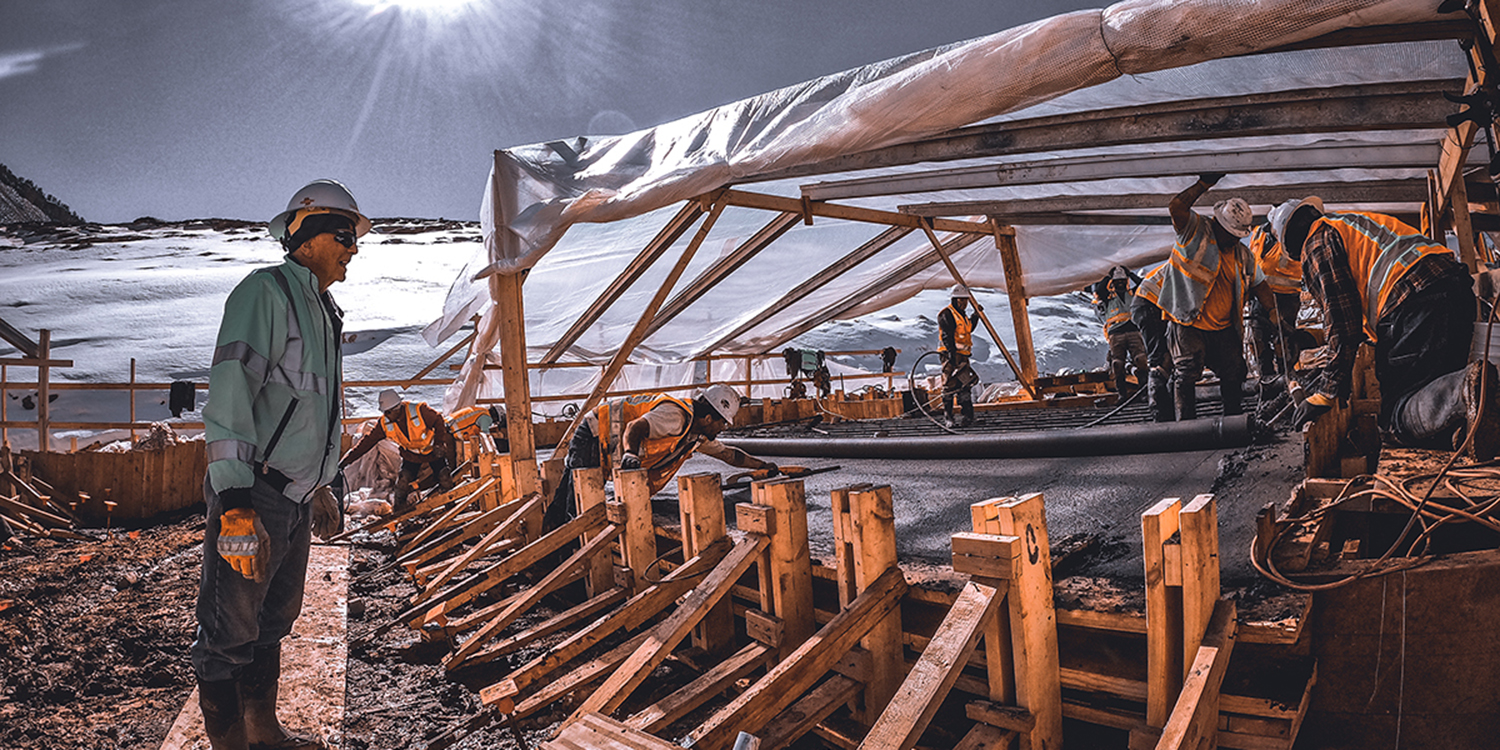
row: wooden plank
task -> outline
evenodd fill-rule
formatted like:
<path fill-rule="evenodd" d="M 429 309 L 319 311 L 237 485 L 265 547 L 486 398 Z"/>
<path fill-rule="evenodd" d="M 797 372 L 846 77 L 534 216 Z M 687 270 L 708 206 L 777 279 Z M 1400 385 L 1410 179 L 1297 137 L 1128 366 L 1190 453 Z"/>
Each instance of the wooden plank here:
<path fill-rule="evenodd" d="M 587 714 L 564 726 L 557 737 L 541 746 L 546 750 L 680 750 L 677 746 L 630 727 L 607 716 L 596 714 Z"/>
<path fill-rule="evenodd" d="M 811 565 L 807 528 L 807 511 L 803 482 L 799 480 L 781 480 L 762 483 L 765 503 L 774 510 L 775 529 L 770 538 L 769 557 L 769 573 L 774 593 L 771 613 L 783 621 L 782 655 L 787 654 L 812 635 L 815 629 Z"/>
<path fill-rule="evenodd" d="M 1035 718 L 1037 727 L 1023 739 L 1023 744 L 1037 750 L 1060 747 L 1062 743 L 1061 679 L 1044 497 L 1038 492 L 996 504 L 1001 534 L 1021 540 L 1007 597 L 1016 674 L 1015 679 L 1017 703 L 1029 709 Z"/>
<path fill-rule="evenodd" d="M 586 512 L 595 507 L 604 507 L 606 500 L 603 469 L 599 467 L 573 468 L 573 483 L 577 508 L 580 514 Z M 602 555 L 593 559 L 586 579 L 588 592 L 593 596 L 614 587 L 613 570 L 609 556 Z"/>
<path fill-rule="evenodd" d="M 1147 622 L 1147 724 L 1153 727 L 1164 726 L 1180 687 L 1182 673 L 1181 590 L 1167 587 L 1163 543 L 1178 531 L 1180 498 L 1167 498 L 1158 502 L 1142 514 L 1143 553 L 1145 574 Z"/>
<path fill-rule="evenodd" d="M 1016 734 L 1012 732 L 981 723 L 976 725 L 967 733 L 954 750 L 1008 750 L 1014 746 Z"/>
<path fill-rule="evenodd" d="M 891 569 L 812 637 L 806 640 L 762 678 L 689 735 L 692 746 L 701 750 L 722 750 L 730 745 L 736 731 L 761 727 L 804 692 L 850 649 L 867 630 L 898 605 L 908 586 L 898 568 Z"/>
<path fill-rule="evenodd" d="M 911 216 L 896 212 L 816 201 L 805 202 L 799 199 L 766 194 L 752 193 L 737 189 L 728 189 L 723 194 L 723 200 L 729 205 L 782 212 L 802 212 L 805 205 L 813 216 L 902 227 L 921 228 Z M 948 232 L 989 234 L 990 230 L 984 223 L 958 220 L 942 220 L 933 227 L 940 231 Z"/>
<path fill-rule="evenodd" d="M 874 749 L 908 750 L 914 746 L 948 693 L 978 641 L 985 620 L 991 618 L 999 602 L 996 589 L 972 582 L 967 583 L 894 698 L 873 725 L 860 747 Z"/>
<path fill-rule="evenodd" d="M 586 713 L 597 712 L 608 714 L 616 710 L 690 632 L 710 609 L 721 600 L 767 546 L 770 540 L 760 535 L 750 535 L 736 545 L 724 559 L 687 595 L 673 612 L 652 630 L 651 634 L 600 688 L 583 701 L 570 720 L 576 720 Z"/>
<path fill-rule="evenodd" d="M 1014 702 L 1016 695 L 1016 660 L 1010 636 L 1011 628 L 1008 606 L 1001 609 L 992 623 L 987 623 L 984 638 L 984 654 L 986 662 L 987 696 L 993 701 L 1008 703 Z M 1006 498 L 993 498 L 970 505 L 972 533 L 999 537 L 1000 530 L 998 505 L 1005 502 Z M 990 585 L 1009 584 L 1010 561 L 1019 555 L 1019 547 L 1005 550 L 1005 577 L 977 576 L 976 580 Z"/>
<path fill-rule="evenodd" d="M 853 522 L 850 516 L 850 495 L 854 488 L 844 487 L 833 489 L 830 494 L 834 537 L 834 552 L 836 579 L 840 608 L 847 606 L 858 595 L 858 587 L 855 578 L 855 560 Z"/>
<path fill-rule="evenodd" d="M 770 536 L 774 534 L 775 526 L 775 511 L 768 506 L 750 503 L 737 503 L 736 508 L 736 527 L 741 531 L 748 533 L 756 533 Z"/>
<path fill-rule="evenodd" d="M 615 473 L 615 491 L 625 513 L 621 543 L 621 549 L 625 565 L 632 571 L 636 589 L 646 587 L 654 576 L 657 555 L 656 537 L 651 504 L 651 492 L 649 484 L 649 472 L 645 469 L 621 470 Z"/>
<path fill-rule="evenodd" d="M 1183 661 L 1186 676 L 1198 651 L 1220 595 L 1220 568 L 1216 505 L 1213 494 L 1203 494 L 1197 496 L 1180 511 L 1179 518 L 1182 557 Z"/>
<path fill-rule="evenodd" d="M 782 750 L 810 731 L 841 706 L 855 699 L 861 693 L 861 684 L 845 676 L 836 674 L 831 676 L 795 703 L 777 715 L 769 725 L 760 731 L 761 750 Z"/>
<path fill-rule="evenodd" d="M 600 678 L 627 658 L 645 639 L 650 633 L 643 632 L 555 680 L 550 681 L 535 693 L 515 703 L 514 717 L 523 718 L 543 709 L 553 707 L 556 701 Z M 515 697 L 514 684 L 507 681 L 486 688 L 481 694 L 482 701 L 488 705 L 503 704 L 504 700 Z"/>
<path fill-rule="evenodd" d="M 995 229 L 994 237 L 997 249 L 999 250 L 1006 283 L 1006 292 L 1013 319 L 1013 328 L 1016 338 L 1017 355 L 1021 365 L 1023 381 L 1034 383 L 1037 376 L 1037 366 L 1028 309 L 1028 298 L 1024 285 L 1024 271 L 1021 265 L 1015 240 L 1013 227 L 1005 227 L 1009 232 L 1001 231 L 1001 225 L 992 218 L 991 222 Z"/>
<path fill-rule="evenodd" d="M 1010 581 L 1022 551 L 1022 540 L 1018 537 L 1006 537 L 968 532 L 961 532 L 951 536 L 952 566 L 955 572 L 976 577 Z"/>
<path fill-rule="evenodd" d="M 575 606 L 570 608 L 522 633 L 502 641 L 487 650 L 499 655 L 515 652 L 539 640 L 583 621 L 587 621 L 608 610 L 626 599 L 626 591 L 617 587 L 606 590 Z"/>
<path fill-rule="evenodd" d="M 1203 746 L 1214 747 L 1219 717 L 1219 691 L 1230 660 L 1234 644 L 1236 625 L 1236 607 L 1232 600 L 1222 600 L 1216 605 L 1201 647 L 1196 654 L 1182 690 L 1156 748 L 1160 750 L 1196 749 Z"/>
<path fill-rule="evenodd" d="M 849 499 L 849 520 L 853 523 L 855 575 L 857 590 L 861 592 L 873 584 L 886 570 L 897 567 L 897 554 L 892 490 L 888 484 L 851 492 Z M 881 714 L 901 687 L 906 674 L 903 652 L 901 612 L 897 608 L 875 625 L 861 641 L 861 646 L 872 655 L 871 670 L 865 682 L 863 710 L 855 717 L 868 724 Z"/>
<path fill-rule="evenodd" d="M 717 540 L 727 535 L 721 475 L 717 473 L 702 473 L 678 477 L 679 512 L 683 534 L 684 559 L 690 559 Z M 723 600 L 703 616 L 702 623 L 694 630 L 693 645 L 708 653 L 719 656 L 729 653 L 733 647 L 734 624 L 733 613 L 729 601 Z"/>
<path fill-rule="evenodd" d="M 1036 717 L 1029 711 L 1022 707 L 1001 705 L 986 701 L 971 701 L 965 705 L 966 716 L 971 719 L 999 728 L 1023 734 L 1032 732 L 1036 725 Z"/>
<path fill-rule="evenodd" d="M 424 597 L 438 591 L 440 587 L 466 568 L 472 563 L 494 552 L 497 545 L 507 541 L 517 541 L 520 523 L 544 503 L 541 495 L 533 495 L 503 521 L 486 534 L 467 551 L 454 560 L 449 566 L 428 582 L 423 593 Z M 482 522 L 469 526 L 469 533 L 473 533 L 474 527 L 482 527 Z"/>
<path fill-rule="evenodd" d="M 757 643 L 752 643 L 730 657 L 718 663 L 708 671 L 670 695 L 631 716 L 625 723 L 633 728 L 652 733 L 661 731 L 726 690 L 736 681 L 747 676 L 764 665 L 771 651 L 767 646 Z"/>
<path fill-rule="evenodd" d="M 491 295 L 495 303 L 492 315 L 496 316 L 503 369 L 502 379 L 506 403 L 509 452 L 514 472 L 515 496 L 524 497 L 542 491 L 536 459 L 527 358 L 523 286 L 524 273 L 518 274 L 494 274 L 489 280 Z M 503 160 L 496 155 L 496 169 L 500 168 Z M 478 379 L 482 372 L 476 372 L 474 379 Z M 496 200 L 500 198 L 500 191 L 496 191 Z M 529 535 L 541 532 L 528 530 Z"/>
<path fill-rule="evenodd" d="M 663 306 L 648 327 L 645 336 L 649 337 L 684 311 L 730 274 L 734 272 L 783 235 L 799 221 L 800 217 L 796 212 L 784 212 L 779 214 L 754 234 L 729 253 L 723 255 Z"/>

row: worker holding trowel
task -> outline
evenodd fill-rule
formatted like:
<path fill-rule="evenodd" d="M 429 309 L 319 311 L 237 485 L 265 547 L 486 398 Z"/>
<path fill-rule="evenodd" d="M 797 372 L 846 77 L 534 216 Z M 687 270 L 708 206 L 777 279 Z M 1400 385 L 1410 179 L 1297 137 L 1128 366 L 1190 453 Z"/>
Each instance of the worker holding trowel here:
<path fill-rule="evenodd" d="M 729 386 L 717 383 L 706 388 L 703 393 L 690 401 L 663 394 L 641 395 L 606 402 L 585 416 L 571 439 L 565 461 L 565 473 L 547 513 L 547 528 L 555 528 L 574 514 L 572 469 L 601 467 L 604 455 L 611 457 L 611 465 L 627 470 L 647 469 L 649 489 L 653 494 L 665 487 L 684 462 L 697 451 L 736 467 L 756 470 L 769 478 L 780 471 L 775 464 L 751 456 L 743 451 L 719 443 L 715 438 L 732 423 L 740 407 L 739 395 Z"/>
<path fill-rule="evenodd" d="M 1449 248 L 1428 239 L 1415 228 L 1387 215 L 1361 212 L 1326 212 L 1316 196 L 1287 202 L 1273 209 L 1270 217 L 1273 230 L 1291 257 L 1300 259 L 1305 287 L 1322 308 L 1330 361 L 1304 389 L 1310 395 L 1298 405 L 1293 421 L 1299 426 L 1312 421 L 1349 395 L 1356 350 L 1367 338 L 1374 341 L 1374 365 L 1381 392 L 1380 427 L 1398 442 L 1409 446 L 1457 447 L 1466 436 L 1474 459 L 1485 462 L 1500 452 L 1500 385 L 1494 365 L 1482 360 L 1470 361 L 1477 307 L 1471 277 Z"/>
<path fill-rule="evenodd" d="M 938 323 L 940 343 L 938 350 L 942 363 L 944 381 L 943 404 L 946 427 L 954 427 L 954 400 L 960 405 L 962 420 L 959 426 L 968 427 L 974 423 L 974 411 L 972 389 L 978 382 L 978 377 L 970 363 L 972 351 L 972 333 L 979 321 L 978 305 L 972 313 L 966 313 L 966 308 L 973 299 L 968 288 L 960 282 L 950 290 L 950 304 L 938 314 Z"/>

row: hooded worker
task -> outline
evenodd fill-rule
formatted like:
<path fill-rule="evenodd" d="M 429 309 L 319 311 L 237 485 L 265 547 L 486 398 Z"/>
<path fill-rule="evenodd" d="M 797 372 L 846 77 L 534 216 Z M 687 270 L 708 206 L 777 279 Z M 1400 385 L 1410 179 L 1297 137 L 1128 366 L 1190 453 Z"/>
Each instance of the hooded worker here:
<path fill-rule="evenodd" d="M 205 553 L 197 610 L 198 630 L 190 651 L 208 740 L 215 750 L 254 748 L 324 748 L 320 740 L 288 734 L 276 717 L 281 645 L 300 611 L 312 534 L 326 539 L 341 528 L 343 484 L 339 469 L 342 313 L 327 290 L 344 279 L 358 239 L 372 228 L 347 189 L 336 181 L 318 179 L 295 193 L 284 211 L 269 221 L 269 231 L 288 252 L 283 264 L 255 270 L 235 287 L 226 301 L 211 368 L 209 399 L 203 410 L 207 453 Z"/>
<path fill-rule="evenodd" d="M 1243 308 L 1247 291 L 1259 285 L 1263 288 L 1264 277 L 1240 239 L 1248 236 L 1253 215 L 1247 203 L 1235 197 L 1214 204 L 1212 221 L 1191 210 L 1191 205 L 1225 175 L 1205 174 L 1171 200 L 1168 211 L 1177 237 L 1162 280 L 1159 304 L 1168 321 L 1167 338 L 1173 362 L 1175 399 L 1179 420 L 1196 419 L 1196 383 L 1206 366 L 1218 376 L 1224 415 L 1242 414 L 1242 387 L 1247 370 L 1242 347 Z"/>
<path fill-rule="evenodd" d="M 1108 362 L 1117 392 L 1122 399 L 1127 393 L 1127 366 L 1133 366 L 1138 383 L 1145 384 L 1147 368 L 1147 348 L 1141 332 L 1131 317 L 1131 307 L 1134 297 L 1133 287 L 1139 285 L 1141 279 L 1123 266 L 1114 266 L 1106 277 L 1092 286 L 1094 294 L 1092 301 L 1101 320 L 1108 345 Z"/>
<path fill-rule="evenodd" d="M 1318 196 L 1283 203 L 1271 212 L 1272 229 L 1291 257 L 1300 259 L 1304 284 L 1323 311 L 1329 362 L 1305 389 L 1310 395 L 1298 406 L 1294 420 L 1298 427 L 1312 421 L 1349 395 L 1356 349 L 1367 339 L 1374 341 L 1374 365 L 1381 392 L 1380 426 L 1402 445 L 1453 447 L 1467 435 L 1471 455 L 1480 462 L 1493 458 L 1500 446 L 1500 388 L 1493 363 L 1470 361 L 1476 309 L 1471 277 L 1449 248 L 1429 240 L 1415 228 L 1387 215 L 1362 212 L 1326 212 Z"/>
<path fill-rule="evenodd" d="M 685 461 L 698 451 L 736 467 L 763 471 L 768 477 L 778 473 L 778 466 L 716 441 L 716 437 L 731 425 L 740 407 L 739 395 L 728 385 L 716 384 L 708 387 L 698 396 L 690 401 L 664 394 L 640 395 L 609 401 L 586 414 L 572 437 L 564 463 L 565 473 L 548 511 L 547 527 L 554 528 L 572 515 L 573 469 L 601 467 L 604 456 L 610 457 L 611 465 L 627 470 L 646 469 L 651 494 L 663 489 Z"/>
<path fill-rule="evenodd" d="M 972 299 L 969 289 L 964 284 L 957 284 L 950 290 L 950 304 L 937 315 L 940 341 L 938 351 L 942 360 L 944 382 L 943 403 L 946 427 L 954 427 L 954 400 L 961 406 L 962 421 L 959 426 L 968 427 L 974 423 L 972 388 L 979 380 L 970 363 L 972 351 L 972 333 L 979 321 L 978 305 L 972 313 L 964 312 Z"/>
<path fill-rule="evenodd" d="M 404 506 L 423 467 L 431 468 L 441 490 L 453 489 L 454 483 L 450 474 L 456 463 L 456 445 L 447 423 L 440 414 L 425 403 L 404 401 L 395 390 L 387 389 L 380 392 L 378 399 L 381 416 L 376 424 L 339 462 L 340 469 L 346 467 L 374 448 L 383 439 L 390 439 L 399 446 L 402 463 L 395 487 L 394 503 L 398 509 Z"/>

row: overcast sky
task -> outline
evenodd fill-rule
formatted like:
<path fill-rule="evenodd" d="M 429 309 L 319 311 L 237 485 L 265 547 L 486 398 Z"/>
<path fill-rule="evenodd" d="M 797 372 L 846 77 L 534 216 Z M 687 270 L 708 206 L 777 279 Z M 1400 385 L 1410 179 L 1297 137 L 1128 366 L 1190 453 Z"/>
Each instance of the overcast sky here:
<path fill-rule="evenodd" d="M 278 212 L 294 190 L 313 178 L 334 177 L 349 185 L 367 213 L 381 216 L 475 219 L 493 149 L 585 134 L 606 135 L 646 127 L 814 77 L 945 43 L 972 38 L 1068 10 L 1102 6 L 1098 0 L 697 0 L 0 0 L 0 162 L 55 196 L 89 221 L 122 222 L 148 215 L 167 220 L 214 217 L 264 219 Z"/>

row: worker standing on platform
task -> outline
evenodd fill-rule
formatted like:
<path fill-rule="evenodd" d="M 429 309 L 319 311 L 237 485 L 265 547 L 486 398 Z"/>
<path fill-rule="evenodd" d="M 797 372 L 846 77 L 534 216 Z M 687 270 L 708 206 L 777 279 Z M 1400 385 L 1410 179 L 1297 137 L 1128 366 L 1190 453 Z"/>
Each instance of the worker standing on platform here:
<path fill-rule="evenodd" d="M 1175 420 L 1175 408 L 1172 393 L 1169 348 L 1167 340 L 1167 325 L 1159 304 L 1164 269 L 1169 265 L 1166 261 L 1146 271 L 1135 290 L 1131 305 L 1130 315 L 1141 335 L 1146 348 L 1147 380 L 1147 395 L 1153 420 L 1157 422 L 1170 422 Z"/>
<path fill-rule="evenodd" d="M 1464 435 L 1471 435 L 1470 453 L 1478 461 L 1490 460 L 1500 448 L 1500 388 L 1494 364 L 1470 360 L 1477 308 L 1470 275 L 1449 248 L 1431 241 L 1414 228 L 1390 216 L 1360 212 L 1326 212 L 1317 196 L 1283 203 L 1272 211 L 1271 226 L 1291 257 L 1301 259 L 1302 277 L 1310 294 L 1322 306 L 1329 357 L 1318 377 L 1304 388 L 1311 395 L 1298 406 L 1294 420 L 1299 427 L 1331 409 L 1335 402 L 1348 398 L 1357 347 L 1368 338 L 1374 341 L 1374 365 L 1381 392 L 1380 426 L 1402 445 L 1456 447 Z"/>
<path fill-rule="evenodd" d="M 972 333 L 979 321 L 977 305 L 974 312 L 966 314 L 965 310 L 972 298 L 969 289 L 962 284 L 957 284 L 950 290 L 950 304 L 938 314 L 940 344 L 938 350 L 942 359 L 942 369 L 944 381 L 943 398 L 945 426 L 954 427 L 954 402 L 956 398 L 961 409 L 962 421 L 959 426 L 968 427 L 974 423 L 974 411 L 972 389 L 978 382 L 978 377 L 971 365 Z"/>
<path fill-rule="evenodd" d="M 706 388 L 703 393 L 690 401 L 663 394 L 633 396 L 607 402 L 585 415 L 570 441 L 563 478 L 548 510 L 546 526 L 553 529 L 572 516 L 572 469 L 602 467 L 604 455 L 611 457 L 611 465 L 625 470 L 646 469 L 651 494 L 661 491 L 693 453 L 700 452 L 736 467 L 761 471 L 770 477 L 779 472 L 776 464 L 753 457 L 743 451 L 717 442 L 716 436 L 731 425 L 740 407 L 739 395 L 729 385 L 717 384 Z"/>
<path fill-rule="evenodd" d="M 1242 385 L 1247 375 L 1242 343 L 1243 309 L 1246 291 L 1264 281 L 1259 269 L 1239 239 L 1248 236 L 1253 215 L 1248 205 L 1237 197 L 1215 203 L 1212 222 L 1190 208 L 1223 174 L 1206 174 L 1171 200 L 1168 210 L 1177 236 L 1162 281 L 1159 303 L 1168 320 L 1168 341 L 1173 361 L 1175 399 L 1179 420 L 1196 419 L 1196 383 L 1206 366 L 1218 375 L 1224 416 L 1242 414 Z"/>
<path fill-rule="evenodd" d="M 1092 301 L 1101 319 L 1108 346 L 1108 361 L 1117 393 L 1124 399 L 1127 389 L 1127 365 L 1132 366 L 1139 385 L 1145 385 L 1147 377 L 1146 345 L 1138 326 L 1131 320 L 1131 308 L 1134 297 L 1133 287 L 1139 286 L 1140 278 L 1122 266 L 1114 266 L 1107 277 L 1091 286 L 1094 296 Z"/>
<path fill-rule="evenodd" d="M 324 748 L 318 740 L 288 734 L 276 717 L 282 641 L 300 612 L 312 533 L 326 539 L 341 528 L 343 487 L 339 467 L 342 313 L 327 291 L 332 284 L 345 279 L 348 264 L 357 253 L 356 242 L 372 226 L 341 183 L 320 179 L 300 189 L 268 228 L 289 254 L 284 263 L 254 271 L 234 288 L 226 302 L 211 369 L 209 400 L 203 411 L 207 453 L 205 553 L 197 610 L 198 630 L 191 652 L 206 732 L 212 748 Z"/>
<path fill-rule="evenodd" d="M 378 403 L 382 415 L 377 423 L 338 463 L 341 469 L 357 460 L 384 439 L 389 438 L 400 447 L 402 464 L 395 487 L 394 505 L 399 509 L 404 506 L 423 466 L 430 467 L 441 490 L 453 489 L 454 483 L 450 474 L 456 463 L 456 447 L 454 438 L 442 416 L 425 403 L 404 401 L 394 390 L 386 389 L 379 394 Z"/>
<path fill-rule="evenodd" d="M 1301 263 L 1284 252 L 1267 225 L 1263 224 L 1253 228 L 1248 240 L 1251 253 L 1265 278 L 1265 282 L 1273 296 L 1275 306 L 1267 307 L 1258 295 L 1248 299 L 1250 328 L 1260 369 L 1260 380 L 1263 396 L 1270 388 L 1278 392 L 1283 388 L 1290 369 L 1296 362 L 1300 353 L 1296 324 L 1300 307 L 1301 289 Z"/>

